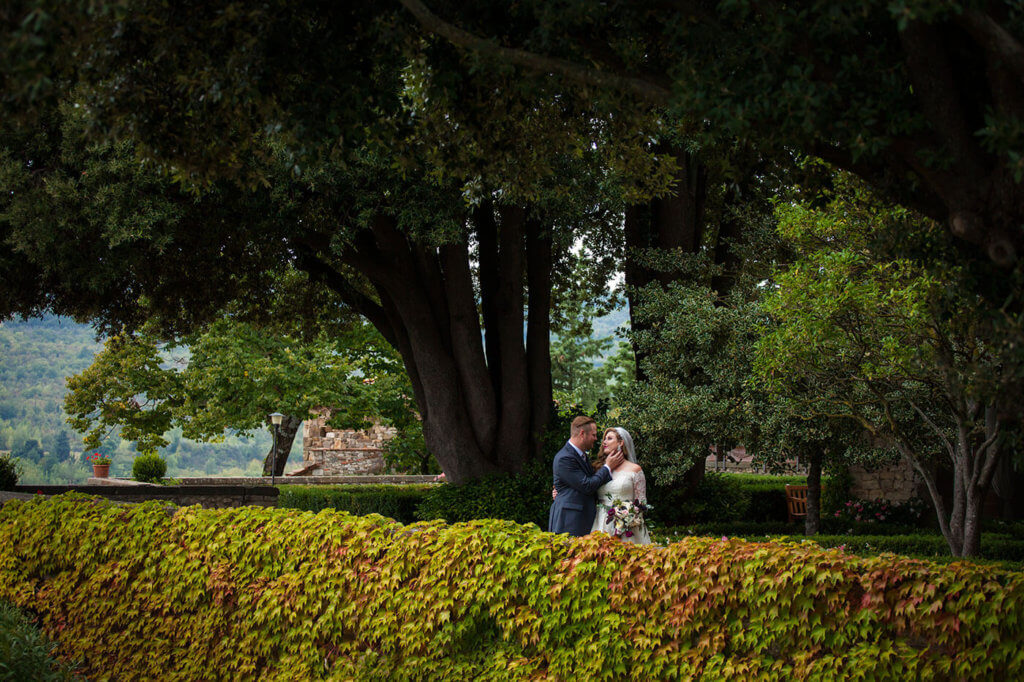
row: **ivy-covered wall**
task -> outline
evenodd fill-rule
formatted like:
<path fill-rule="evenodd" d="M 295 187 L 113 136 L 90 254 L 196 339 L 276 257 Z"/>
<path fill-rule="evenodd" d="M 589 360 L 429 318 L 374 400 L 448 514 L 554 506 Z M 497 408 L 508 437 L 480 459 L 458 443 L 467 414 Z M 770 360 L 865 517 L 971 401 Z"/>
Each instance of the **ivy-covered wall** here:
<path fill-rule="evenodd" d="M 78 494 L 9 504 L 0 509 L 0 598 L 39 613 L 45 633 L 59 641 L 66 656 L 82 659 L 88 679 L 669 679 L 705 675 L 709 679 L 1020 679 L 1024 674 L 1024 575 L 964 563 L 945 566 L 890 556 L 859 558 L 809 545 L 692 538 L 664 547 L 626 545 L 601 535 L 574 541 L 510 522 L 480 521 L 447 526 L 437 521 L 405 526 L 380 517 L 253 508 L 210 510 L 188 507 L 169 515 L 159 502 L 127 508 Z"/>

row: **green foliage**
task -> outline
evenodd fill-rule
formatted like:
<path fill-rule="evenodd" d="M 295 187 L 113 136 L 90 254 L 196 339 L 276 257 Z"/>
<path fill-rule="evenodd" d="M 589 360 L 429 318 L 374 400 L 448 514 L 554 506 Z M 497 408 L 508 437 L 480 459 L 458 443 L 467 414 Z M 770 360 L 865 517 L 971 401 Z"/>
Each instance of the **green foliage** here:
<path fill-rule="evenodd" d="M 575 541 L 505 521 L 488 520 L 450 526 L 437 522 L 403 526 L 377 516 L 355 517 L 342 513 L 250 508 L 207 510 L 191 506 L 169 512 L 160 502 L 122 508 L 94 498 L 71 495 L 9 504 L 0 509 L 0 598 L 38 612 L 46 634 L 57 637 L 67 655 L 81 658 L 85 677 L 196 679 L 218 669 L 252 679 L 492 678 L 631 679 L 863 676 L 870 679 L 1019 678 L 1024 671 L 1024 657 L 1016 637 L 1024 617 L 1024 575 L 966 563 L 943 565 L 891 556 L 863 558 L 809 544 L 690 538 L 665 547 L 628 545 L 601 535 Z"/>
<path fill-rule="evenodd" d="M 433 474 L 440 474 L 441 470 L 436 460 L 426 445 L 421 425 L 414 419 L 415 424 L 410 423 L 393 438 L 387 441 L 383 447 L 383 454 L 387 473 L 428 475 Z"/>
<path fill-rule="evenodd" d="M 11 454 L 20 459 L 37 462 L 43 458 L 44 453 L 38 441 L 34 439 L 28 439 L 21 446 L 14 449 Z"/>
<path fill-rule="evenodd" d="M 684 497 L 681 487 L 669 490 L 663 503 L 660 497 L 653 497 L 654 493 L 649 491 L 649 496 L 655 504 L 655 515 L 653 520 L 668 524 L 676 524 L 686 522 L 735 521 L 743 519 L 750 506 L 750 494 L 727 476 L 708 472 L 701 481 L 696 496 L 688 498 Z"/>
<path fill-rule="evenodd" d="M 552 374 L 552 390 L 554 401 L 560 405 L 577 405 L 588 411 L 596 410 L 599 401 L 610 401 L 624 394 L 634 379 L 635 365 L 630 344 L 617 340 L 616 335 L 621 333 L 621 328 L 607 328 L 609 321 L 618 320 L 620 325 L 628 323 L 627 310 L 622 304 L 621 292 L 609 290 L 604 283 L 608 278 L 595 277 L 590 271 L 599 254 L 589 252 L 576 255 L 572 264 L 573 272 L 565 291 L 556 292 L 558 299 L 551 312 L 552 337 L 550 350 Z M 603 284 L 596 293 L 589 289 L 596 282 Z M 596 327 L 603 322 L 604 334 Z"/>
<path fill-rule="evenodd" d="M 760 466 L 780 472 L 785 461 L 817 455 L 833 459 L 855 443 L 850 429 L 824 417 L 810 419 L 793 402 L 774 396 L 750 381 L 757 341 L 767 330 L 762 302 L 773 266 L 786 255 L 784 245 L 771 224 L 769 203 L 764 199 L 750 201 L 743 215 L 730 217 L 746 224 L 742 243 L 730 245 L 742 266 L 729 275 L 734 279 L 726 294 L 718 291 L 722 268 L 713 264 L 707 254 L 666 253 L 656 258 L 649 255 L 652 267 L 678 275 L 667 287 L 653 282 L 637 294 L 634 315 L 641 324 L 631 335 L 639 348 L 645 380 L 634 385 L 624 398 L 623 420 L 634 428 L 644 448 L 640 459 L 649 476 L 665 487 L 680 480 L 695 462 L 707 458 L 711 444 L 724 451 L 742 443 Z"/>
<path fill-rule="evenodd" d="M 469 351 L 488 339 L 487 359 L 501 358 L 519 374 L 508 333 L 523 326 L 523 304 L 491 303 L 500 294 L 484 280 L 453 271 L 451 257 L 472 269 L 488 259 L 487 231 L 515 213 L 550 245 L 530 259 L 544 296 L 530 297 L 532 322 L 547 315 L 548 295 L 566 285 L 568 247 L 584 236 L 598 242 L 599 271 L 607 271 L 617 260 L 609 247 L 621 225 L 617 210 L 623 192 L 609 176 L 606 160 L 648 160 L 633 184 L 666 189 L 675 163 L 652 151 L 646 137 L 618 132 L 631 115 L 594 108 L 584 99 L 546 101 L 494 77 L 487 98 L 477 98 L 470 119 L 497 120 L 500 135 L 516 148 L 499 155 L 448 142 L 443 132 L 458 137 L 469 104 L 456 81 L 423 82 L 421 38 L 388 9 L 352 7 L 327 14 L 311 5 L 288 10 L 304 16 L 295 26 L 257 10 L 240 27 L 231 11 L 210 15 L 217 28 L 196 42 L 194 16 L 180 34 L 170 26 L 185 17 L 153 5 L 156 16 L 140 22 L 147 10 L 138 7 L 102 29 L 83 18 L 80 49 L 92 54 L 92 39 L 114 27 L 145 53 L 155 38 L 166 46 L 150 57 L 174 71 L 168 59 L 189 54 L 187 73 L 172 79 L 179 94 L 164 103 L 183 117 L 171 145 L 148 135 L 154 127 L 129 123 L 137 107 L 155 104 L 144 87 L 130 110 L 114 113 L 121 88 L 106 87 L 119 67 L 148 70 L 149 59 L 104 48 L 102 84 L 78 61 L 40 106 L 48 125 L 44 136 L 20 117 L 5 119 L 5 149 L 0 151 L 0 172 L 13 190 L 0 198 L 0 244 L 33 244 L 13 251 L 10 259 L 39 276 L 17 270 L 29 282 L 17 302 L 0 297 L 5 312 L 53 307 L 95 320 L 105 331 L 138 330 L 148 321 L 157 324 L 161 340 L 180 339 L 221 318 L 278 299 L 280 281 L 297 268 L 309 275 L 308 290 L 329 290 L 334 307 L 364 313 L 402 353 L 416 387 L 404 395 L 433 403 L 465 399 L 500 371 Z M 306 396 L 294 394 L 273 355 L 292 346 L 275 334 L 263 334 L 246 359 L 257 368 L 238 388 L 239 402 L 248 403 L 253 383 L 265 389 L 280 380 L 283 404 L 270 408 L 303 418 Z M 294 45 L 297 34 L 307 35 L 293 72 L 259 77 L 260 88 L 235 87 L 248 78 L 231 71 L 282 67 L 279 57 L 251 60 L 255 47 Z M 530 452 L 509 439 L 480 439 L 484 452 L 465 447 L 457 454 L 431 443 L 437 456 L 479 458 L 482 471 Z M 493 252 L 501 252 L 498 281 L 519 288 L 527 239 L 506 230 Z M 505 393 L 504 402 L 531 400 L 525 385 L 518 396 L 507 382 L 481 391 L 466 411 L 493 410 L 495 390 Z M 183 428 L 221 418 L 233 408 L 219 391 Z M 361 87 L 341 89 L 359 99 L 357 122 L 334 88 L 358 73 Z M 440 387 L 417 362 L 442 362 L 463 368 L 441 373 L 453 385 Z M 254 40 L 227 62 L 205 47 L 235 45 L 243 33 Z M 221 133 L 201 143 L 214 116 L 236 106 Z M 506 352 L 495 356 L 496 318 L 503 320 Z M 466 152 L 468 166 L 437 163 L 450 152 Z M 258 103 L 258 90 L 273 81 L 281 86 L 272 99 Z M 304 97 L 287 105 L 280 97 L 296 86 Z M 422 403 L 418 413 L 428 421 L 442 410 Z M 307 304 L 282 314 L 306 318 L 313 307 Z M 479 294 L 486 334 L 471 309 Z M 40 219 L 52 205 L 61 207 L 59 220 Z M 189 104 L 191 87 L 212 88 Z M 219 71 L 227 80 L 206 80 L 207 68 Z M 13 291 L 19 279 L 11 275 L 0 283 Z M 173 148 L 185 152 L 171 163 L 164 155 Z M 644 125 L 658 126 L 653 115 L 643 112 Z M 170 46 L 182 38 L 191 45 L 181 51 Z M 497 413 L 459 423 L 492 421 Z M 84 104 L 101 90 L 108 92 L 92 105 Z M 217 287 L 195 287 L 199 281 L 216 281 Z M 321 32 L 318 27 L 338 21 L 336 28 Z M 406 303 L 396 293 L 417 293 Z M 461 310 L 448 306 L 459 294 Z M 197 71 L 192 56 L 208 66 Z M 251 409 L 250 418 L 271 410 Z M 100 127 L 112 134 L 95 138 Z M 426 429 L 436 439 L 441 429 Z"/>
<path fill-rule="evenodd" d="M 337 329 L 330 339 L 314 321 L 290 319 L 272 326 L 260 326 L 228 316 L 174 343 L 164 345 L 152 331 L 117 335 L 108 340 L 89 368 L 69 379 L 65 405 L 75 429 L 88 432 L 86 443 L 95 443 L 116 428 L 124 438 L 135 440 L 140 451 L 149 452 L 169 446 L 173 425 L 186 437 L 206 441 L 223 441 L 227 430 L 244 436 L 265 428 L 269 412 L 284 410 L 294 426 L 318 407 L 333 408 L 332 423 L 361 429 L 370 417 L 399 427 L 401 442 L 422 445 L 414 453 L 429 466 L 432 458 L 422 443 L 422 429 L 412 409 L 411 388 L 396 353 L 369 325 L 347 315 L 343 320 L 330 320 Z M 291 441 L 282 445 L 290 451 Z"/>
<path fill-rule="evenodd" d="M 65 397 L 64 408 L 69 416 L 68 423 L 79 432 L 87 432 L 84 441 L 86 448 L 97 448 L 115 425 L 120 426 L 123 437 L 137 442 L 140 452 L 148 453 L 168 443 L 162 436 L 171 426 L 173 407 L 180 389 L 178 373 L 162 369 L 163 360 L 156 345 L 126 334 L 121 334 L 108 339 L 89 367 L 78 374 L 67 378 L 68 392 Z"/>
<path fill-rule="evenodd" d="M 64 393 L 64 377 L 78 372 L 87 367 L 100 346 L 91 328 L 68 319 L 48 316 L 43 318 L 5 321 L 0 327 L 0 439 L 0 449 L 14 449 L 30 438 L 43 443 L 67 431 L 61 406 Z M 80 443 L 74 442 L 71 449 L 80 450 Z"/>
<path fill-rule="evenodd" d="M 143 482 L 160 483 L 166 473 L 167 465 L 163 458 L 156 454 L 144 454 L 139 456 L 134 460 L 132 470 L 132 477 L 137 481 Z"/>
<path fill-rule="evenodd" d="M 69 460 L 71 456 L 70 439 L 66 431 L 61 430 L 58 434 L 54 441 L 53 450 L 52 454 L 57 461 Z"/>
<path fill-rule="evenodd" d="M 0 455 L 0 490 L 13 490 L 18 482 L 20 474 L 20 463 L 18 458 L 14 457 L 9 453 L 4 453 Z"/>
<path fill-rule="evenodd" d="M 278 507 L 317 512 L 326 509 L 347 512 L 356 515 L 378 514 L 402 523 L 411 523 L 418 520 L 417 509 L 436 486 L 432 485 L 339 485 L 335 486 L 313 485 L 305 486 L 285 485 L 279 487 Z"/>
<path fill-rule="evenodd" d="M 423 502 L 417 510 L 417 518 L 424 520 L 443 519 L 449 523 L 464 522 L 481 519 L 501 519 L 526 524 L 533 524 L 542 529 L 546 529 L 551 502 L 552 475 L 550 462 L 536 462 L 529 465 L 520 473 L 494 475 L 461 485 L 445 484 L 429 490 Z"/>
<path fill-rule="evenodd" d="M 15 682 L 53 682 L 76 679 L 73 666 L 57 661 L 57 644 L 49 641 L 26 615 L 6 601 L 0 601 L 0 679 Z"/>
<path fill-rule="evenodd" d="M 850 491 L 853 480 L 849 467 L 840 462 L 832 461 L 827 471 L 828 485 L 823 488 L 821 495 L 821 503 L 822 519 L 827 514 L 831 515 L 843 505 L 850 497 Z"/>

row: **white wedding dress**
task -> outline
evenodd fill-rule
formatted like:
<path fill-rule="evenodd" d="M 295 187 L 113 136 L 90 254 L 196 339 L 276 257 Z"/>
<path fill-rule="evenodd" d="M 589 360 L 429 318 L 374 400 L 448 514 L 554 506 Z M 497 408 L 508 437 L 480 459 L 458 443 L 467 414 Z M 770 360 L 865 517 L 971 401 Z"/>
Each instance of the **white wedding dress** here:
<path fill-rule="evenodd" d="M 606 523 L 607 515 L 612 502 L 616 499 L 625 502 L 630 502 L 636 499 L 646 502 L 646 481 L 642 470 L 634 472 L 618 470 L 612 473 L 612 479 L 598 489 L 596 494 L 597 500 L 597 511 L 591 533 L 599 531 L 614 535 L 615 529 L 613 524 Z M 624 542 L 639 544 L 651 544 L 651 540 L 645 524 L 632 529 L 632 536 L 628 537 L 623 535 L 619 538 Z"/>

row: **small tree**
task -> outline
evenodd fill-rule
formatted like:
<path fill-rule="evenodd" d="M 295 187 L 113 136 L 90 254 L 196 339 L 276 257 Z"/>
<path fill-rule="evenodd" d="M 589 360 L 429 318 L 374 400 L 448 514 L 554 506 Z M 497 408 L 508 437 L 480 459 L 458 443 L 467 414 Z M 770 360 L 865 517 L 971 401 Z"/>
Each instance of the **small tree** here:
<path fill-rule="evenodd" d="M 823 210 L 804 202 L 779 205 L 780 230 L 797 248 L 800 258 L 782 273 L 766 307 L 778 325 L 758 343 L 756 369 L 767 388 L 800 404 L 808 415 L 854 420 L 877 442 L 897 450 L 919 473 L 928 487 L 940 526 L 954 556 L 975 556 L 979 550 L 981 505 L 997 466 L 1007 453 L 1004 431 L 1017 413 L 1017 387 L 1024 360 L 1014 344 L 1001 345 L 985 335 L 996 317 L 1005 317 L 1004 312 L 990 310 L 973 294 L 972 271 L 956 264 L 956 249 L 942 228 L 905 210 L 886 207 L 855 182 L 841 175 Z M 944 458 L 953 473 L 952 505 L 948 507 L 936 482 L 933 465 Z"/>
<path fill-rule="evenodd" d="M 402 421 L 411 411 L 410 387 L 402 381 L 404 374 L 390 347 L 357 320 L 340 343 L 317 335 L 306 341 L 294 328 L 291 335 L 226 318 L 173 345 L 160 344 L 152 334 L 119 335 L 109 340 L 88 369 L 69 379 L 65 408 L 72 426 L 86 433 L 86 447 L 96 447 L 108 431 L 119 426 L 123 438 L 137 441 L 139 452 L 150 453 L 168 444 L 166 433 L 175 425 L 181 426 L 185 437 L 216 442 L 229 427 L 244 434 L 258 428 L 272 428 L 268 415 L 276 410 L 287 413 L 278 431 L 277 450 L 267 453 L 263 475 L 270 475 L 271 464 L 276 461 L 276 475 L 282 475 L 297 429 L 314 408 L 326 405 L 339 407 L 335 421 L 360 426 L 368 416 Z M 182 357 L 167 362 L 163 356 L 176 353 Z"/>

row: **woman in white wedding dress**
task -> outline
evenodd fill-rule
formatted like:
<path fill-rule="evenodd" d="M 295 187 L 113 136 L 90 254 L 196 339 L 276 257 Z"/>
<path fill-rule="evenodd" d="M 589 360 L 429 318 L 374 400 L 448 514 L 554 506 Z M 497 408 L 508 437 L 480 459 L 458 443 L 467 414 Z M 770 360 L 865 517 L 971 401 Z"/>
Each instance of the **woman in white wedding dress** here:
<path fill-rule="evenodd" d="M 620 427 L 612 427 L 605 431 L 601 445 L 602 456 L 594 465 L 595 469 L 601 467 L 608 456 L 618 449 L 625 455 L 626 460 L 612 472 L 612 480 L 602 486 L 597 491 L 597 512 L 591 533 L 599 531 L 614 535 L 615 531 L 614 523 L 608 523 L 608 513 L 614 500 L 630 503 L 636 500 L 647 503 L 646 480 L 642 469 L 637 462 L 635 449 L 632 438 L 628 431 Z M 646 525 L 642 524 L 638 527 L 632 528 L 629 536 L 623 534 L 619 536 L 624 542 L 639 544 L 650 544 L 651 540 Z"/>

